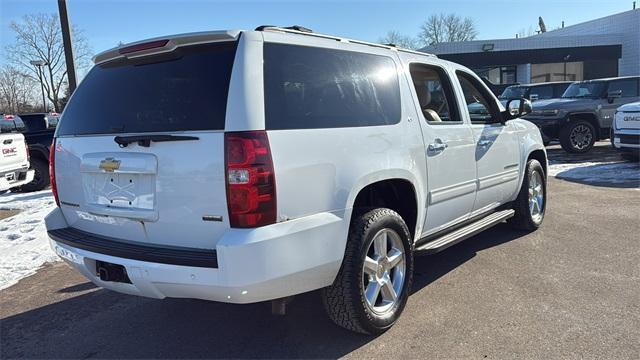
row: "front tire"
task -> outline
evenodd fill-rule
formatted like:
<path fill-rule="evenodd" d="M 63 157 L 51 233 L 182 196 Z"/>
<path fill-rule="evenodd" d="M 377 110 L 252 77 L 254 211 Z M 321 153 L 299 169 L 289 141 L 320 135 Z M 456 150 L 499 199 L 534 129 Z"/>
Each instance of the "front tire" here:
<path fill-rule="evenodd" d="M 356 217 L 352 221 L 342 266 L 333 284 L 322 290 L 323 302 L 328 315 L 334 323 L 346 329 L 365 334 L 379 334 L 387 330 L 396 322 L 403 310 L 408 298 L 413 276 L 413 256 L 409 230 L 400 215 L 390 209 L 378 208 Z"/>
<path fill-rule="evenodd" d="M 538 160 L 530 159 L 527 163 L 526 170 L 521 189 L 514 204 L 515 216 L 508 220 L 511 225 L 518 229 L 528 231 L 533 231 L 539 228 L 543 221 L 546 209 L 547 192 L 545 175 L 543 167 Z"/>
<path fill-rule="evenodd" d="M 561 129 L 559 138 L 561 146 L 566 152 L 573 153 L 584 153 L 589 151 L 595 143 L 596 139 L 596 129 L 592 124 L 584 120 L 577 120 L 579 121 L 574 121 L 568 124 Z"/>

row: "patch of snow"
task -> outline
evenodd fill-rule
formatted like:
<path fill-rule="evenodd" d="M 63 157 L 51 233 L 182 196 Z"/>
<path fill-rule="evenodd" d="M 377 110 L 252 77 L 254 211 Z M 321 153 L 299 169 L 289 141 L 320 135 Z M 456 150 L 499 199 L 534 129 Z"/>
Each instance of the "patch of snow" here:
<path fill-rule="evenodd" d="M 0 290 L 9 287 L 25 277 L 33 274 L 46 262 L 58 261 L 58 257 L 50 248 L 43 218 L 55 207 L 55 202 L 50 189 L 37 192 L 27 193 L 8 193 L 0 196 L 0 210 L 20 210 L 19 214 L 0 220 Z"/>

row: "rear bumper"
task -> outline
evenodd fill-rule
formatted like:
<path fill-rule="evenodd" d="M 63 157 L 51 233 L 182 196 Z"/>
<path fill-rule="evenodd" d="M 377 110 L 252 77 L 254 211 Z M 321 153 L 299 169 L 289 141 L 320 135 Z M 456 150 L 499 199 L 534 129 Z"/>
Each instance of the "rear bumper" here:
<path fill-rule="evenodd" d="M 0 176 L 0 191 L 3 191 L 24 185 L 32 181 L 34 177 L 34 170 L 18 170 L 14 172 L 16 180 L 12 181 L 7 180 L 5 173 Z"/>
<path fill-rule="evenodd" d="M 346 227 L 342 218 L 333 213 L 323 213 L 255 229 L 230 229 L 218 242 L 213 256 L 217 257 L 217 267 L 177 265 L 165 262 L 155 262 L 116 256 L 85 247 L 71 246 L 72 242 L 60 239 L 60 232 L 50 237 L 50 245 L 59 256 L 96 285 L 119 292 L 155 298 L 193 298 L 233 303 L 251 303 L 284 297 L 314 290 L 330 285 L 336 276 L 342 261 L 346 239 Z M 96 273 L 96 261 L 103 261 L 124 266 L 132 283 L 103 282 Z M 44 220 L 51 235 L 69 226 L 57 207 Z"/>

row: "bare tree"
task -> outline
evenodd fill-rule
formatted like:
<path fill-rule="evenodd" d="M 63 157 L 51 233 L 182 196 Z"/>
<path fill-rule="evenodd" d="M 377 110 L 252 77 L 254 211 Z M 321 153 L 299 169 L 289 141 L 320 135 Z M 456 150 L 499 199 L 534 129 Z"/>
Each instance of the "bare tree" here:
<path fill-rule="evenodd" d="M 477 33 L 473 20 L 467 17 L 463 18 L 454 14 L 440 14 L 436 15 L 432 15 L 425 21 L 421 27 L 421 31 L 418 38 L 426 45 L 432 45 L 444 42 L 451 42 L 466 41 L 476 39 Z"/>
<path fill-rule="evenodd" d="M 46 96 L 57 112 L 61 111 L 61 103 L 62 89 L 67 86 L 67 73 L 64 56 L 64 51 L 59 19 L 57 14 L 37 14 L 24 16 L 19 22 L 13 21 L 9 27 L 15 32 L 15 42 L 7 47 L 7 53 L 10 60 L 15 66 L 36 81 L 42 82 Z M 90 57 L 90 49 L 82 33 L 73 27 L 72 32 L 74 55 L 78 69 L 82 70 L 88 68 Z M 30 63 L 35 60 L 46 64 L 41 67 L 42 71 Z"/>
<path fill-rule="evenodd" d="M 379 38 L 378 42 L 382 44 L 393 44 L 397 46 L 409 49 L 415 49 L 419 48 L 419 45 L 417 39 L 402 34 L 396 31 L 391 30 L 383 37 Z"/>
<path fill-rule="evenodd" d="M 34 104 L 34 95 L 37 85 L 34 80 L 11 65 L 4 65 L 0 70 L 0 113 L 4 113 L 13 114 L 31 111 L 33 109 L 30 104 Z"/>

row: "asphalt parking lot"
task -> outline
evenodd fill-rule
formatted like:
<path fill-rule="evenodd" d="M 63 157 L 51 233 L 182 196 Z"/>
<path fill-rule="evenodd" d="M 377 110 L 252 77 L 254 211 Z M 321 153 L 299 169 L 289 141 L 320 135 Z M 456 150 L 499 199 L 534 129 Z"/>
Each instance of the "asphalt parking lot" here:
<path fill-rule="evenodd" d="M 436 255 L 417 258 L 413 293 L 402 317 L 395 327 L 379 337 L 357 335 L 336 327 L 326 318 L 318 294 L 312 293 L 297 297 L 284 317 L 271 316 L 269 304 L 233 305 L 182 299 L 155 300 L 122 295 L 95 287 L 62 263 L 54 263 L 0 293 L 0 357 L 5 358 L 330 358 L 338 357 L 375 358 L 640 358 L 640 194 L 632 175 L 628 182 L 610 183 L 549 179 L 549 201 L 544 225 L 537 232 L 528 234 L 515 231 L 503 224 Z M 550 157 L 556 161 L 570 158 L 551 148 Z M 616 155 L 603 148 L 598 150 L 606 157 Z"/>

